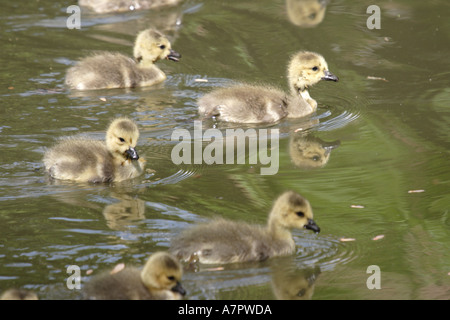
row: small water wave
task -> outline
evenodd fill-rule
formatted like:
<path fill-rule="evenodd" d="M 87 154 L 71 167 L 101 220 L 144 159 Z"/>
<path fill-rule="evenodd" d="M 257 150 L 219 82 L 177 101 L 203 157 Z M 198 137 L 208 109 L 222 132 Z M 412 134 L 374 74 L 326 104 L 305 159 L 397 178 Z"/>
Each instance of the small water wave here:
<path fill-rule="evenodd" d="M 353 113 L 350 111 L 345 110 L 340 113 L 336 110 L 327 110 L 327 111 L 319 115 L 320 122 L 317 127 L 317 131 L 332 131 L 339 128 L 342 128 L 355 121 L 360 117 L 360 113 Z"/>
<path fill-rule="evenodd" d="M 193 176 L 198 172 L 189 170 L 182 169 L 181 169 L 172 175 L 168 177 L 157 180 L 151 183 L 151 184 L 155 185 L 162 184 L 174 184 Z"/>
<path fill-rule="evenodd" d="M 302 238 L 296 238 L 297 248 L 296 257 L 295 259 L 296 263 L 303 265 L 312 265 L 319 266 L 322 271 L 327 270 L 331 270 L 338 264 L 346 264 L 353 260 L 357 257 L 357 253 L 353 244 L 349 243 L 344 243 L 333 237 L 312 235 L 302 235 Z"/>
<path fill-rule="evenodd" d="M 316 117 L 320 122 L 317 127 L 317 131 L 330 131 L 344 127 L 360 118 L 368 103 L 364 97 L 355 96 L 345 90 L 342 92 L 327 92 L 323 100 L 328 103 L 324 106 L 319 105 Z"/>

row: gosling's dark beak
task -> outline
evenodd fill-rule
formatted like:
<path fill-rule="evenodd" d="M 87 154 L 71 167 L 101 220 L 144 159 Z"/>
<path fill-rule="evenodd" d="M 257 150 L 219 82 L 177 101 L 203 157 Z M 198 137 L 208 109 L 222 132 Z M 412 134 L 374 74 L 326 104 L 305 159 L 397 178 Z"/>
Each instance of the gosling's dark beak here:
<path fill-rule="evenodd" d="M 125 151 L 125 153 L 128 159 L 134 160 L 138 160 L 139 158 L 139 156 L 137 152 L 134 148 L 130 147 L 129 149 Z"/>
<path fill-rule="evenodd" d="M 176 292 L 182 295 L 183 297 L 186 293 L 186 292 L 184 288 L 182 286 L 180 282 L 176 282 L 178 283 L 171 289 L 171 291 Z"/>
<path fill-rule="evenodd" d="M 308 223 L 304 226 L 304 228 L 312 230 L 317 233 L 321 232 L 319 227 L 312 219 L 308 219 Z"/>
<path fill-rule="evenodd" d="M 327 155 L 333 150 L 339 147 L 340 143 L 340 141 L 338 140 L 330 143 L 324 144 L 322 146 L 325 150 L 325 155 Z"/>
<path fill-rule="evenodd" d="M 325 70 L 324 73 L 325 74 L 324 77 L 321 78 L 321 80 L 335 81 L 336 83 L 339 79 L 339 78 L 329 71 L 327 70 Z"/>
<path fill-rule="evenodd" d="M 177 52 L 171 49 L 170 48 L 170 52 L 169 54 L 166 58 L 173 61 L 178 62 L 181 57 L 181 56 L 182 55 Z"/>

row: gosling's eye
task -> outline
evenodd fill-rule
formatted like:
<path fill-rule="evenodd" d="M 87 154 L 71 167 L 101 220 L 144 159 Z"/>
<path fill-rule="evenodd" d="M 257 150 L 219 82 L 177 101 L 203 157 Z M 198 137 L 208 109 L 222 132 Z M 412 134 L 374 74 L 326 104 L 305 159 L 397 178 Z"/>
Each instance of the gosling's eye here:
<path fill-rule="evenodd" d="M 304 217 L 305 213 L 304 215 L 304 212 L 300 211 L 295 213 L 297 214 L 296 215 L 299 217 Z"/>
<path fill-rule="evenodd" d="M 175 279 L 175 277 L 173 276 L 168 276 L 168 278 L 167 276 L 168 280 L 174 281 Z"/>
<path fill-rule="evenodd" d="M 306 291 L 306 289 L 302 288 L 297 294 L 298 297 L 303 297 L 305 295 Z"/>
<path fill-rule="evenodd" d="M 123 143 L 124 142 L 126 141 L 122 138 L 120 136 L 119 139 L 118 137 L 119 141 Z"/>
<path fill-rule="evenodd" d="M 313 71 L 317 71 L 318 69 L 317 65 L 316 67 L 315 65 L 312 69 Z"/>
<path fill-rule="evenodd" d="M 163 50 L 167 47 L 164 45 L 160 45 L 159 48 Z"/>
<path fill-rule="evenodd" d="M 317 161 L 320 160 L 320 157 L 316 155 L 317 156 L 313 156 L 312 159 L 313 161 Z"/>

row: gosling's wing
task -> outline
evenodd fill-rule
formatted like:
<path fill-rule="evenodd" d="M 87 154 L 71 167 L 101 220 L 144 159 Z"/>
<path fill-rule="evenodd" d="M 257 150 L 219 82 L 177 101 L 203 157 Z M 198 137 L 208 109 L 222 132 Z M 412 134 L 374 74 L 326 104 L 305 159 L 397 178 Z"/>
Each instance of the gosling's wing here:
<path fill-rule="evenodd" d="M 287 115 L 286 104 L 283 93 L 275 89 L 264 87 L 243 85 L 220 89 L 214 91 L 200 98 L 198 102 L 200 115 L 206 117 L 210 117 L 214 116 L 219 117 L 222 121 L 242 123 L 255 123 L 276 122 L 283 118 Z"/>
<path fill-rule="evenodd" d="M 151 299 L 150 292 L 143 286 L 140 276 L 140 271 L 135 268 L 126 268 L 118 273 L 110 274 L 109 272 L 105 272 L 91 278 L 83 287 L 83 298 L 91 300 L 136 300 Z"/>
<path fill-rule="evenodd" d="M 136 63 L 130 58 L 121 54 L 104 52 L 87 57 L 74 66 L 68 69 L 65 82 L 70 88 L 80 90 L 92 90 L 106 88 L 115 88 L 132 87 L 136 86 L 137 78 L 137 73 Z"/>
<path fill-rule="evenodd" d="M 249 225 L 220 219 L 216 221 L 206 224 L 202 224 L 183 232 L 176 238 L 172 242 L 170 250 L 172 254 L 186 261 L 193 261 L 197 260 L 201 263 L 208 264 L 216 264 L 265 260 L 268 256 L 268 251 L 262 248 L 266 246 L 267 240 L 264 234 L 259 227 Z"/>
<path fill-rule="evenodd" d="M 109 154 L 102 142 L 93 140 L 84 139 L 68 138 L 61 141 L 45 153 L 43 161 L 46 169 L 52 178 L 64 180 L 70 180 L 92 182 L 104 182 L 111 181 L 114 177 L 114 167 Z"/>

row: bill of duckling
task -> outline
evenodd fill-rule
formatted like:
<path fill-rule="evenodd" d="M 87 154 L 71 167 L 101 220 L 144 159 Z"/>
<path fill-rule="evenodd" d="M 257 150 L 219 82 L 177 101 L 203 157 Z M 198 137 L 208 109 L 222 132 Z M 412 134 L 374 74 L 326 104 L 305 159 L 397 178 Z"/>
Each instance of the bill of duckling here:
<path fill-rule="evenodd" d="M 178 62 L 182 55 L 171 49 L 170 41 L 158 31 L 150 29 L 139 32 L 134 45 L 134 59 L 119 53 L 112 53 L 108 52 L 98 53 L 83 59 L 74 66 L 68 69 L 66 76 L 65 83 L 69 88 L 79 90 L 87 90 L 117 88 L 128 88 L 150 86 L 163 82 L 166 78 L 165 73 L 158 68 L 155 64 L 159 59 L 166 59 Z"/>
<path fill-rule="evenodd" d="M 290 93 L 288 94 L 276 88 L 261 86 L 243 84 L 215 90 L 199 99 L 198 103 L 200 115 L 204 117 L 215 117 L 223 121 L 242 123 L 271 123 L 276 122 L 286 117 L 291 118 L 297 118 L 306 116 L 316 111 L 317 107 L 317 102 L 308 94 L 308 88 L 322 80 L 334 81 L 338 81 L 338 77 L 331 73 L 328 69 L 327 63 L 323 57 L 317 53 L 306 51 L 301 51 L 292 57 L 288 66 L 287 76 L 290 89 Z"/>
<path fill-rule="evenodd" d="M 127 118 L 120 117 L 112 121 L 107 130 L 106 135 L 106 142 L 98 141 L 85 138 L 71 137 L 62 139 L 54 146 L 45 152 L 43 160 L 45 167 L 51 178 L 63 180 L 68 180 L 97 183 L 102 182 L 116 182 L 134 178 L 142 174 L 146 161 L 140 158 L 136 150 L 136 146 L 139 136 L 139 131 L 135 122 Z"/>
<path fill-rule="evenodd" d="M 170 252 L 177 257 L 187 262 L 195 261 L 204 264 L 222 264 L 253 261 L 262 261 L 272 257 L 292 254 L 295 250 L 295 243 L 290 230 L 294 228 L 301 229 L 306 228 L 319 233 L 320 229 L 314 221 L 311 206 L 307 199 L 291 190 L 282 194 L 275 202 L 268 218 L 268 222 L 266 226 L 255 225 L 221 219 L 198 225 L 184 231 L 171 242 Z"/>
<path fill-rule="evenodd" d="M 27 290 L 21 289 L 12 288 L 5 291 L 4 291 L 0 297 L 0 300 L 39 300 L 38 296 L 33 292 Z"/>
<path fill-rule="evenodd" d="M 90 281 L 86 283 L 83 289 L 83 298 L 93 300 L 181 300 L 186 293 L 180 282 L 182 277 L 182 267 L 178 260 L 171 255 L 165 252 L 156 252 L 150 256 L 142 270 L 132 267 L 127 267 L 116 273 L 110 272 L 106 272 L 93 277 Z"/>
<path fill-rule="evenodd" d="M 182 0 L 79 0 L 79 5 L 82 6 L 87 7 L 94 11 L 98 13 L 122 12 L 138 10 L 144 10 L 156 8 L 178 4 Z"/>

